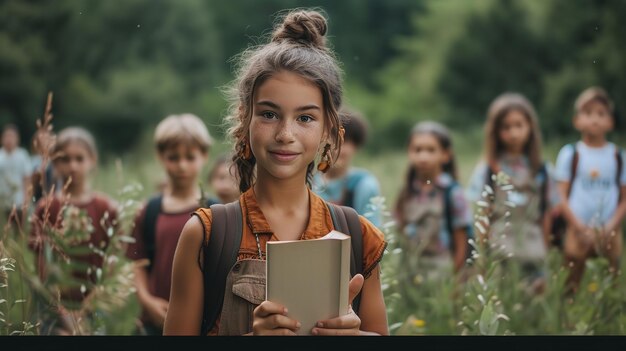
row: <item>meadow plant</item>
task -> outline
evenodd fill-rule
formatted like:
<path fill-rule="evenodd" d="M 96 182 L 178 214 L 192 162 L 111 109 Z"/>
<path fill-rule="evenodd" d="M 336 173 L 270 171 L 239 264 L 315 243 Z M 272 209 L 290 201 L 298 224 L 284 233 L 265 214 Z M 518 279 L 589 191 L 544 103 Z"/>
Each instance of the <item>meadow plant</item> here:
<path fill-rule="evenodd" d="M 0 246 L 0 328 L 0 334 L 41 334 L 43 322 L 51 320 L 49 316 L 57 316 L 64 329 L 73 335 L 110 334 L 129 334 L 134 331 L 136 319 L 140 311 L 134 298 L 133 263 L 125 254 L 128 243 L 134 240 L 130 235 L 134 217 L 140 205 L 137 199 L 142 189 L 140 184 L 119 185 L 117 197 L 117 214 L 114 219 L 105 214 L 100 224 L 105 230 L 109 240 L 108 245 L 76 245 L 89 239 L 95 225 L 83 210 L 71 205 L 67 198 L 63 198 L 60 213 L 63 225 L 59 227 L 52 225 L 56 220 L 49 220 L 49 210 L 52 197 L 43 197 L 43 219 L 32 218 L 24 227 L 17 228 L 18 235 L 10 235 L 10 221 L 6 226 Z M 37 121 L 37 129 L 52 132 L 51 95 L 49 94 L 43 119 Z M 102 259 L 103 264 L 98 267 L 70 258 L 94 253 Z M 77 289 L 86 297 L 81 300 L 61 299 L 62 292 L 68 289 Z M 29 242 L 29 226 L 38 225 L 44 234 Z M 29 248 L 30 244 L 40 245 L 42 253 L 40 258 Z M 55 156 L 48 154 L 43 156 L 42 171 Z M 33 213 L 32 202 L 25 202 L 25 213 Z M 86 274 L 96 279 L 78 279 L 76 273 Z M 40 273 L 40 267 L 45 267 L 46 275 Z M 22 305 L 21 310 L 14 309 L 18 305 Z"/>

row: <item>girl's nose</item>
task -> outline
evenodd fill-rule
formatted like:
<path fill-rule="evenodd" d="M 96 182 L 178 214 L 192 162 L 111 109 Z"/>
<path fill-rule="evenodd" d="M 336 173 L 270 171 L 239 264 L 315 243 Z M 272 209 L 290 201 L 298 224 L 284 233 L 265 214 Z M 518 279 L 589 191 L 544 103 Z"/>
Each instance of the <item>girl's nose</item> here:
<path fill-rule="evenodd" d="M 276 135 L 276 141 L 283 142 L 289 142 L 293 141 L 293 136 L 292 123 L 290 122 L 286 119 L 285 119 L 279 124 L 278 128 L 279 128 Z"/>

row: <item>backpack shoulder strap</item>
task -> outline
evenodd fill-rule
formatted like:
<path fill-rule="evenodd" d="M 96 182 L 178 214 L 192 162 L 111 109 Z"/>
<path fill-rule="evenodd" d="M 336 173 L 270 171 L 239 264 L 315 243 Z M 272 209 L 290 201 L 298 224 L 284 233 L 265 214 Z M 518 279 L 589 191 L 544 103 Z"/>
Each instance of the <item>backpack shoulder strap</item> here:
<path fill-rule="evenodd" d="M 222 308 L 227 275 L 237 259 L 242 236 L 242 213 L 239 200 L 228 204 L 214 204 L 210 206 L 212 217 L 210 232 L 210 237 L 207 244 L 202 246 L 203 256 L 203 262 L 204 304 L 201 328 L 201 335 L 206 335 L 213 328 Z"/>
<path fill-rule="evenodd" d="M 615 147 L 616 149 L 615 155 L 617 164 L 616 181 L 616 182 L 618 189 L 618 201 L 621 201 L 621 177 L 623 170 L 623 160 L 622 149 L 616 145 Z"/>
<path fill-rule="evenodd" d="M 538 172 L 542 177 L 542 182 L 540 186 L 540 198 L 539 209 L 542 216 L 546 212 L 549 194 L 549 180 L 548 176 L 547 165 L 544 161 L 539 168 Z"/>
<path fill-rule="evenodd" d="M 444 188 L 444 218 L 450 241 L 450 248 L 452 252 L 456 251 L 454 238 L 453 215 L 453 205 L 452 192 L 456 187 L 461 185 L 457 181 L 451 182 L 451 184 Z M 468 225 L 465 227 L 468 239 L 473 237 L 473 229 L 472 225 Z M 471 257 L 471 251 L 472 249 L 470 245 L 467 245 L 466 256 L 467 258 Z"/>
<path fill-rule="evenodd" d="M 148 270 L 152 270 L 155 253 L 155 242 L 156 224 L 158 216 L 162 208 L 162 194 L 157 194 L 150 198 L 146 206 L 146 211 L 144 216 L 143 229 L 144 246 L 149 260 Z"/>
<path fill-rule="evenodd" d="M 485 184 L 494 189 L 494 185 L 495 183 L 493 177 L 495 174 L 495 172 L 492 166 L 488 163 L 486 163 L 485 168 L 486 166 L 485 179 Z"/>
<path fill-rule="evenodd" d="M 446 227 L 450 240 L 452 251 L 454 251 L 454 239 L 453 217 L 452 191 L 456 183 L 454 182 L 444 188 L 444 216 Z"/>
<path fill-rule="evenodd" d="M 352 250 L 350 267 L 351 277 L 358 273 L 363 273 L 363 261 L 362 236 L 361 225 L 358 214 L 353 208 L 345 206 L 341 206 L 326 202 L 332 217 L 333 224 L 336 229 L 351 236 L 351 246 Z M 352 306 L 353 310 L 358 314 L 361 294 L 359 293 L 353 301 Z"/>
<path fill-rule="evenodd" d="M 576 145 L 576 143 L 572 143 L 570 144 L 573 149 L 573 153 L 572 160 L 570 168 L 570 180 L 569 185 L 567 189 L 567 196 L 569 197 L 575 177 L 576 177 L 578 163 L 579 161 L 579 154 Z"/>
<path fill-rule="evenodd" d="M 355 193 L 355 189 L 357 186 L 367 175 L 366 171 L 362 169 L 356 169 L 348 174 L 343 192 L 341 201 L 341 205 L 342 205 L 354 208 L 355 203 L 354 199 Z"/>
<path fill-rule="evenodd" d="M 616 180 L 619 187 L 620 184 L 621 177 L 623 170 L 623 160 L 622 149 L 616 145 L 615 157 L 616 157 L 617 167 Z"/>

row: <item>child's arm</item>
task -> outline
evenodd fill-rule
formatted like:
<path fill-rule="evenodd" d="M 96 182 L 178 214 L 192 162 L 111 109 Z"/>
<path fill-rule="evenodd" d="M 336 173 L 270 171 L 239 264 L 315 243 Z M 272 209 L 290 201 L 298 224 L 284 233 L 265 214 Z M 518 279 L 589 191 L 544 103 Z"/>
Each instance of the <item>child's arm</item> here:
<path fill-rule="evenodd" d="M 465 264 L 466 257 L 466 253 L 468 248 L 468 238 L 467 231 L 464 227 L 455 229 L 453 238 L 454 242 L 454 273 L 458 273 Z"/>
<path fill-rule="evenodd" d="M 148 275 L 144 266 L 136 263 L 134 270 L 135 278 L 135 285 L 137 292 L 137 298 L 147 314 L 148 317 L 153 324 L 159 328 L 163 328 L 163 326 L 168 308 L 168 301 L 153 295 L 149 292 L 148 285 Z"/>
<path fill-rule="evenodd" d="M 575 228 L 577 233 L 583 233 L 587 231 L 588 227 L 583 223 L 579 220 L 573 212 L 567 200 L 568 196 L 568 190 L 571 185 L 569 181 L 561 181 L 558 183 L 558 187 L 560 195 L 563 200 L 560 205 L 563 214 L 567 222 Z"/>
<path fill-rule="evenodd" d="M 203 274 L 198 264 L 198 253 L 202 245 L 204 230 L 201 222 L 196 216 L 192 216 L 184 226 L 176 249 L 173 262 L 171 291 L 168 310 L 165 319 L 163 335 L 199 335 L 201 324 L 204 299 Z"/>
<path fill-rule="evenodd" d="M 549 211 L 546 211 L 543 215 L 542 222 L 541 220 L 542 226 L 542 230 L 545 248 L 548 249 L 551 247 L 551 235 L 554 233 L 551 233 L 553 220 L 552 216 L 551 216 Z"/>
<path fill-rule="evenodd" d="M 622 185 L 620 188 L 620 201 L 616 210 L 610 220 L 606 224 L 604 229 L 606 233 L 610 233 L 618 229 L 621 225 L 622 221 L 626 215 L 626 185 Z"/>

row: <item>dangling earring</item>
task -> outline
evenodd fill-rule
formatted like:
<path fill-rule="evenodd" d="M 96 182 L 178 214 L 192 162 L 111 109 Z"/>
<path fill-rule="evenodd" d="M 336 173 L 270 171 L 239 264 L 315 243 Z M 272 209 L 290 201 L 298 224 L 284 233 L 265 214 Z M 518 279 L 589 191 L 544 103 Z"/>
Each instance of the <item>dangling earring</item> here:
<path fill-rule="evenodd" d="M 330 168 L 331 158 L 329 151 L 331 146 L 328 142 L 324 147 L 324 149 L 321 156 L 321 162 L 318 164 L 317 169 L 322 172 L 325 173 Z"/>
<path fill-rule="evenodd" d="M 251 151 L 250 146 L 246 141 L 245 139 L 241 141 L 239 145 L 239 149 L 238 156 L 243 159 L 248 160 L 251 158 Z"/>

